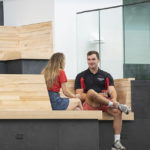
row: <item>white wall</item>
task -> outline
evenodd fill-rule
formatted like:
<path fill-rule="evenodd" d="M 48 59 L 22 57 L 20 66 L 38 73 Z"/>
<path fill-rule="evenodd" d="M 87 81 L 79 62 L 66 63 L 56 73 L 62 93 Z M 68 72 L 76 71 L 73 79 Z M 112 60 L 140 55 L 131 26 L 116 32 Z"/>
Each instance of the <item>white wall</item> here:
<path fill-rule="evenodd" d="M 9 26 L 15 26 L 31 24 L 35 23 L 44 22 L 48 21 L 53 20 L 54 16 L 54 0 L 4 0 L 4 25 Z"/>
<path fill-rule="evenodd" d="M 54 11 L 55 17 L 55 24 L 54 22 L 55 30 L 55 39 L 54 44 L 55 42 L 55 50 L 64 52 L 66 56 L 66 71 L 68 78 L 75 78 L 75 77 L 77 73 L 77 51 L 76 44 L 77 46 L 76 39 L 76 12 L 92 9 L 102 8 L 107 7 L 114 6 L 122 4 L 122 0 L 55 0 L 55 13 Z"/>
<path fill-rule="evenodd" d="M 14 26 L 43 22 L 51 20 L 54 20 L 54 50 L 63 52 L 66 56 L 66 72 L 69 79 L 71 79 L 75 77 L 77 73 L 77 61 L 76 42 L 76 12 L 90 9 L 94 9 L 108 7 L 122 4 L 122 0 L 4 0 L 4 25 L 11 26 L 16 25 Z"/>
<path fill-rule="evenodd" d="M 91 11 L 93 12 L 84 13 L 77 15 L 77 28 L 76 26 L 77 32 L 77 53 L 79 57 L 77 59 L 77 73 L 78 73 L 88 68 L 87 61 L 87 52 L 91 50 L 95 50 L 95 51 L 99 52 L 99 12 L 97 11 Z"/>

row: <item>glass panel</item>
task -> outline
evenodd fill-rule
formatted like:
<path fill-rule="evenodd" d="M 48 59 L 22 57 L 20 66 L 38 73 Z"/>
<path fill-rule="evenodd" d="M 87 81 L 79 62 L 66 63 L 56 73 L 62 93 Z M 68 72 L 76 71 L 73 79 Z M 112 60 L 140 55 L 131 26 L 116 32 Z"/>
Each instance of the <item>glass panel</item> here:
<path fill-rule="evenodd" d="M 101 49 L 101 66 L 102 70 L 104 70 L 110 73 L 111 73 L 114 78 L 122 78 L 123 76 L 123 32 L 122 13 L 122 7 L 118 7 L 120 8 L 116 8 L 103 10 L 100 11 L 100 33 L 101 41 L 102 41 L 100 49 Z"/>
<path fill-rule="evenodd" d="M 150 19 L 150 2 L 146 2 L 144 3 L 136 4 L 123 7 L 123 12 L 122 7 L 112 8 L 93 12 L 89 12 L 77 15 L 77 25 L 78 33 L 77 31 L 78 59 L 78 72 L 79 72 L 87 68 L 86 55 L 87 51 L 92 50 L 96 50 L 100 52 L 101 64 L 100 68 L 112 74 L 113 78 L 121 78 L 125 77 L 126 78 L 133 77 L 137 79 L 150 79 Z M 100 42 L 98 41 L 100 37 Z M 122 49 L 124 45 L 124 50 Z M 134 0 L 132 0 L 133 4 Z"/>
<path fill-rule="evenodd" d="M 77 71 L 78 73 L 86 69 L 87 69 L 87 59 L 86 55 L 88 51 L 93 50 L 95 50 L 99 52 L 99 18 L 99 13 L 97 10 L 96 12 L 92 12 L 84 13 L 77 15 L 77 57 L 78 55 L 77 62 Z"/>
<path fill-rule="evenodd" d="M 125 38 L 124 36 L 125 48 L 125 64 L 150 64 L 150 3 L 143 3 L 141 4 L 129 6 L 124 7 L 124 30 Z"/>
<path fill-rule="evenodd" d="M 125 5 L 126 4 L 131 4 L 141 2 L 150 1 L 148 0 L 123 0 L 123 4 Z"/>

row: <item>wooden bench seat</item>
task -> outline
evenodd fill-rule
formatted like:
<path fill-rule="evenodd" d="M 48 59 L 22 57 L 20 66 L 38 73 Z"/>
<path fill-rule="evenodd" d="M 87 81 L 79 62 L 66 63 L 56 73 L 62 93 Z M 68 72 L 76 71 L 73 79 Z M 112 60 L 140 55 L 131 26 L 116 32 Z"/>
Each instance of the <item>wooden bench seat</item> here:
<path fill-rule="evenodd" d="M 113 118 L 104 113 L 100 111 L 54 111 L 52 110 L 45 82 L 44 77 L 43 75 L 21 75 L 1 74 L 0 77 L 0 119 L 89 119 L 108 120 L 112 120 Z M 126 83 L 125 84 L 121 84 L 118 80 L 119 86 L 117 83 L 119 90 L 119 91 L 124 93 L 124 97 L 123 101 L 125 104 L 125 102 L 131 105 L 131 86 L 128 84 L 130 80 L 126 79 L 128 80 L 121 80 Z M 134 118 L 134 114 L 133 112 L 128 115 L 123 114 L 123 120 L 133 120 Z M 74 92 L 73 85 L 74 87 L 74 81 L 70 79 L 67 85 L 72 92 Z M 121 90 L 120 86 L 122 86 L 125 85 L 125 92 L 123 88 Z"/>
<path fill-rule="evenodd" d="M 39 111 L 35 110 L 37 111 L 0 111 L 0 119 L 88 119 L 93 120 L 91 119 L 102 120 L 113 120 L 113 117 L 110 116 L 105 113 L 103 113 L 100 111 L 51 111 L 47 110 Z M 134 120 L 134 113 L 132 112 L 128 115 L 122 114 L 122 116 L 123 120 L 127 120 L 129 121 Z"/>
<path fill-rule="evenodd" d="M 133 78 L 128 78 L 124 79 L 118 79 L 114 80 L 115 87 L 117 94 L 117 101 L 122 104 L 125 104 L 131 107 L 132 106 L 131 101 L 131 81 L 135 79 Z M 129 115 L 127 115 L 123 113 L 122 114 L 122 119 L 125 120 L 134 120 L 134 112 L 132 112 L 132 109 Z M 113 120 L 113 117 L 107 114 L 108 113 L 100 112 L 103 114 L 97 119 L 102 120 Z M 75 93 L 74 88 L 74 80 L 70 80 L 67 82 L 67 86 L 70 91 L 74 93 Z M 60 95 L 63 97 L 65 97 L 62 92 L 61 90 Z"/>
<path fill-rule="evenodd" d="M 33 111 L 48 110 L 52 110 L 50 103 L 48 94 L 44 78 L 42 75 L 15 75 L 1 74 L 0 77 L 0 111 Z"/>

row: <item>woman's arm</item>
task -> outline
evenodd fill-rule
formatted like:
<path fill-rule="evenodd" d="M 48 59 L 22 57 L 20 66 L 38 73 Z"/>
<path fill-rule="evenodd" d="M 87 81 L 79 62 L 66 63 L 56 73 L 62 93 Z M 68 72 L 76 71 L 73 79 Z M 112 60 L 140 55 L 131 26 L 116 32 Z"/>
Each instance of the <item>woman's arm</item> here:
<path fill-rule="evenodd" d="M 81 101 L 85 101 L 86 97 L 86 93 L 83 92 L 83 89 L 76 89 L 76 94 L 80 96 L 79 97 Z"/>
<path fill-rule="evenodd" d="M 61 84 L 62 90 L 64 95 L 70 98 L 76 98 L 76 95 L 72 93 L 68 90 L 66 86 L 66 82 L 64 82 Z"/>

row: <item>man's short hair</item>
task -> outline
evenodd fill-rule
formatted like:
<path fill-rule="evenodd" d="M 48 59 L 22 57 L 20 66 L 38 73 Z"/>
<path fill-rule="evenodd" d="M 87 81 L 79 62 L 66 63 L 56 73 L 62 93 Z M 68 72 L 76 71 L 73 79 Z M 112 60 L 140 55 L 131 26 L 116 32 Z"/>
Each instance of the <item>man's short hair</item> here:
<path fill-rule="evenodd" d="M 96 51 L 90 51 L 87 53 L 87 57 L 93 54 L 95 54 L 98 59 L 101 59 L 99 57 L 99 53 Z"/>

